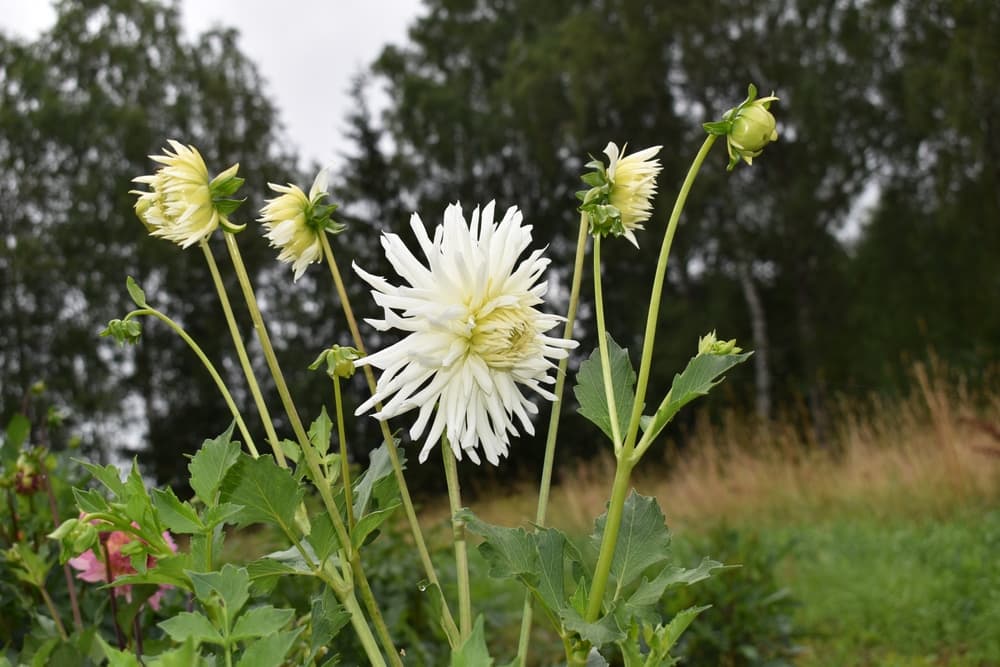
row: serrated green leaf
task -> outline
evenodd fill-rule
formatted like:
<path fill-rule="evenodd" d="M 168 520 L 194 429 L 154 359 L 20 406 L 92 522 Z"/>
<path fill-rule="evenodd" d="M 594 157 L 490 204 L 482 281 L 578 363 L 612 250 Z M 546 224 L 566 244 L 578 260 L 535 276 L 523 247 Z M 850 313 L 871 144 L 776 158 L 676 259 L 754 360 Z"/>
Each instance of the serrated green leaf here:
<path fill-rule="evenodd" d="M 176 615 L 157 624 L 176 642 L 184 642 L 190 639 L 196 643 L 205 642 L 220 645 L 224 642 L 223 637 L 207 617 L 200 613 L 188 612 L 181 612 Z"/>
<path fill-rule="evenodd" d="M 235 641 L 239 641 L 266 636 L 285 626 L 295 613 L 293 609 L 279 609 L 267 604 L 267 606 L 251 608 L 239 616 L 233 628 L 230 638 Z"/>
<path fill-rule="evenodd" d="M 651 580 L 644 579 L 635 591 L 628 599 L 627 605 L 633 608 L 652 607 L 657 605 L 667 590 L 674 587 L 684 585 L 690 585 L 711 577 L 715 570 L 726 569 L 731 567 L 705 557 L 696 568 L 686 568 L 673 566 L 667 567 Z"/>
<path fill-rule="evenodd" d="M 286 457 L 293 462 L 297 463 L 299 461 L 301 450 L 298 443 L 288 439 L 283 439 L 278 443 Z"/>
<path fill-rule="evenodd" d="M 188 466 L 190 477 L 190 485 L 200 500 L 208 506 L 215 504 L 215 495 L 227 473 L 239 458 L 240 448 L 239 444 L 232 442 L 232 434 L 236 423 L 231 423 L 227 430 L 215 439 L 205 440 L 200 448 L 193 456 Z"/>
<path fill-rule="evenodd" d="M 483 616 L 479 615 L 474 624 L 472 632 L 462 645 L 452 654 L 450 663 L 451 667 L 490 667 L 495 663 L 489 653 L 485 637 Z"/>
<path fill-rule="evenodd" d="M 667 625 L 656 628 L 652 635 L 646 638 L 651 650 L 662 656 L 667 656 L 682 634 L 700 613 L 711 607 L 710 605 L 691 607 L 676 614 Z"/>
<path fill-rule="evenodd" d="M 179 553 L 172 555 L 158 558 L 154 567 L 141 573 L 120 576 L 116 579 L 116 583 L 123 584 L 143 584 L 170 585 L 186 590 L 191 590 L 191 583 L 187 573 L 191 566 L 191 558 L 189 554 L 183 553 Z"/>
<path fill-rule="evenodd" d="M 578 412 L 597 425 L 611 440 L 612 436 L 612 428 L 601 365 L 600 351 L 596 348 L 587 360 L 580 364 L 574 393 L 580 405 Z M 628 351 L 620 347 L 608 333 L 607 340 L 611 373 L 612 390 L 614 395 L 620 434 L 626 432 L 635 399 L 634 390 L 636 375 L 629 358 Z"/>
<path fill-rule="evenodd" d="M 309 661 L 315 659 L 321 648 L 329 645 L 338 632 L 350 622 L 350 615 L 339 602 L 333 593 L 328 587 L 324 587 L 323 592 L 313 597 L 311 609 L 311 617 L 312 621 L 310 641 L 310 658 L 303 664 L 310 664 Z"/>
<path fill-rule="evenodd" d="M 484 538 L 478 549 L 490 566 L 489 575 L 498 578 L 515 578 L 528 588 L 555 615 L 571 606 L 566 587 L 566 578 L 572 570 L 572 564 L 581 562 L 582 558 L 576 548 L 560 531 L 553 529 L 541 529 L 531 534 L 521 528 L 509 528 L 488 524 L 478 519 L 469 510 L 464 510 L 457 515 L 465 521 L 468 529 Z"/>
<path fill-rule="evenodd" d="M 137 307 L 142 308 L 149 308 L 145 293 L 131 276 L 128 276 L 126 282 L 126 287 L 130 297 Z"/>
<path fill-rule="evenodd" d="M 225 476 L 220 487 L 220 500 L 242 506 L 241 510 L 232 517 L 239 527 L 255 523 L 275 523 L 287 534 L 295 534 L 292 520 L 305 492 L 287 469 L 280 468 L 270 456 L 251 457 L 247 455 L 241 455 Z"/>
<path fill-rule="evenodd" d="M 312 517 L 311 522 L 311 530 L 308 541 L 314 550 L 318 559 L 321 561 L 326 560 L 331 554 L 335 552 L 341 547 L 337 533 L 328 514 L 324 512 Z"/>
<path fill-rule="evenodd" d="M 319 453 L 321 457 L 325 456 L 329 450 L 332 432 L 332 423 L 323 405 L 320 415 L 314 420 L 309 429 L 308 436 L 310 441 Z"/>
<path fill-rule="evenodd" d="M 402 503 L 397 503 L 385 508 L 371 512 L 359 519 L 351 531 L 351 542 L 355 549 L 360 549 L 365 543 L 367 537 L 383 523 L 392 516 L 396 509 L 400 507 Z"/>
<path fill-rule="evenodd" d="M 148 667 L 206 667 L 207 663 L 203 656 L 200 655 L 193 640 L 189 639 L 179 648 L 161 653 L 147 660 Z"/>
<path fill-rule="evenodd" d="M 187 502 L 183 502 L 178 499 L 171 488 L 167 487 L 166 489 L 153 489 L 151 493 L 153 505 L 158 512 L 160 521 L 173 533 L 192 534 L 203 532 L 205 527 L 194 508 Z"/>
<path fill-rule="evenodd" d="M 560 618 L 565 629 L 575 633 L 598 649 L 608 644 L 621 640 L 627 635 L 619 628 L 614 613 L 609 613 L 594 622 L 588 622 L 574 609 L 570 607 L 563 610 L 560 614 Z"/>
<path fill-rule="evenodd" d="M 118 499 L 123 499 L 126 494 L 125 489 L 125 485 L 120 476 L 120 472 L 117 467 L 111 464 L 105 466 L 101 466 L 78 459 L 74 459 L 75 462 L 79 463 L 99 482 L 103 485 Z"/>
<path fill-rule="evenodd" d="M 237 663 L 237 667 L 280 667 L 284 662 L 285 657 L 293 643 L 303 629 L 297 628 L 294 630 L 275 633 L 251 643 L 246 649 L 243 655 Z"/>
<path fill-rule="evenodd" d="M 208 528 L 212 528 L 221 523 L 225 523 L 241 511 L 242 506 L 231 503 L 222 503 L 208 508 L 204 512 L 203 521 Z"/>
<path fill-rule="evenodd" d="M 106 512 L 109 508 L 108 502 L 100 492 L 95 489 L 83 490 L 73 487 L 72 490 L 76 503 L 80 511 L 87 513 Z"/>
<path fill-rule="evenodd" d="M 204 604 L 208 606 L 214 606 L 221 602 L 227 610 L 229 619 L 233 619 L 249 598 L 249 574 L 246 568 L 239 568 L 227 563 L 220 571 L 203 573 L 188 571 L 187 574 L 193 585 L 196 597 Z"/>
<path fill-rule="evenodd" d="M 291 575 L 304 576 L 316 576 L 313 571 L 298 549 L 293 547 L 288 549 L 271 553 L 264 557 L 252 562 L 247 566 L 250 577 L 256 587 L 266 590 L 272 588 L 278 577 Z M 302 541 L 302 548 L 314 563 L 319 560 L 307 541 Z"/>
<path fill-rule="evenodd" d="M 388 449 L 389 446 L 395 446 L 395 443 L 391 444 L 383 442 L 380 446 L 371 452 L 370 457 L 369 467 L 358 479 L 354 486 L 354 515 L 361 518 L 366 512 L 377 483 L 393 474 L 393 469 Z M 401 452 L 397 450 L 397 455 L 401 456 Z"/>
<path fill-rule="evenodd" d="M 617 599 L 623 591 L 642 576 L 646 569 L 666 561 L 669 557 L 670 534 L 665 523 L 665 518 L 655 498 L 642 496 L 632 491 L 626 500 L 623 508 L 621 522 L 611 567 L 611 576 L 616 588 L 607 590 L 612 600 Z M 596 520 L 595 532 L 591 537 L 592 544 L 599 550 L 603 538 L 607 517 L 605 513 Z"/>
<path fill-rule="evenodd" d="M 700 396 L 706 395 L 710 389 L 723 380 L 719 376 L 750 357 L 752 352 L 739 354 L 720 355 L 712 354 L 702 354 L 691 359 L 683 372 L 675 376 L 670 390 L 646 428 L 647 432 L 643 439 L 654 439 L 673 418 L 681 408 Z"/>

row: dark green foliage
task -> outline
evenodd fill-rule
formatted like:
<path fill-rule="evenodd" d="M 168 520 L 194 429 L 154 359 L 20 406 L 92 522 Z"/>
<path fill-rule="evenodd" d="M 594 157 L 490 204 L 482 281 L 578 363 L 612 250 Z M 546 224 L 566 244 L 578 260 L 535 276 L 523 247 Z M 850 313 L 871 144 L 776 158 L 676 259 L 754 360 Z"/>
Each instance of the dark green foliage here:
<path fill-rule="evenodd" d="M 667 611 L 677 613 L 695 604 L 710 605 L 686 631 L 675 650 L 675 655 L 683 658 L 683 664 L 734 667 L 791 667 L 794 656 L 798 654 L 801 631 L 793 624 L 793 613 L 798 603 L 790 590 L 780 582 L 778 567 L 789 551 L 789 544 L 781 547 L 750 532 L 718 527 L 705 538 L 681 544 L 675 540 L 675 549 L 685 555 L 685 560 L 697 558 L 701 553 L 709 553 L 726 563 L 738 566 L 714 576 L 692 588 L 678 588 L 665 598 Z"/>

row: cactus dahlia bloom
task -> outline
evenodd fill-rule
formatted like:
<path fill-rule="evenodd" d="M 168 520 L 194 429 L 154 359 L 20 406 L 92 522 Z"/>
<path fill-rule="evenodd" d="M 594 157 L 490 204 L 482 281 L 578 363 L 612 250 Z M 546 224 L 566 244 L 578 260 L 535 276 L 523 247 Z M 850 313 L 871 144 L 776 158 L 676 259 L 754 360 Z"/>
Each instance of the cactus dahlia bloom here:
<path fill-rule="evenodd" d="M 563 319 L 538 310 L 548 282 L 538 282 L 549 262 L 538 249 L 521 259 L 531 243 L 531 226 L 522 226 L 522 214 L 512 206 L 498 223 L 494 218 L 494 202 L 475 210 L 467 223 L 458 203 L 449 206 L 431 238 L 416 213 L 409 222 L 425 260 L 418 260 L 395 234 L 384 234 L 382 242 L 386 257 L 405 283 L 397 286 L 354 265 L 355 271 L 373 287 L 373 298 L 384 310 L 384 319 L 367 321 L 379 331 L 396 329 L 406 333 L 401 341 L 355 362 L 355 366 L 370 365 L 383 370 L 374 395 L 356 410 L 359 415 L 384 402 L 384 406 L 373 415 L 381 421 L 417 408 L 418 415 L 409 432 L 413 439 L 425 438 L 419 457 L 422 463 L 444 433 L 459 461 L 464 453 L 475 463 L 480 463 L 479 447 L 492 465 L 508 454 L 510 434 L 518 434 L 518 426 L 533 434 L 530 415 L 538 409 L 523 392 L 524 387 L 551 401 L 555 397 L 541 385 L 554 383 L 553 360 L 565 358 L 577 342 L 544 335 Z"/>
<path fill-rule="evenodd" d="M 616 144 L 610 141 L 604 150 L 609 159 L 607 170 L 608 178 L 611 184 L 609 203 L 620 211 L 621 223 L 625 230 L 623 234 L 633 245 L 638 246 L 634 231 L 644 229 L 643 223 L 649 219 L 652 212 L 652 200 L 656 193 L 656 178 L 661 169 L 659 160 L 651 159 L 661 150 L 660 146 L 651 147 L 630 155 L 624 155 L 624 145 L 620 153 Z"/>
<path fill-rule="evenodd" d="M 267 231 L 265 235 L 272 247 L 280 248 L 279 261 L 291 263 L 296 281 L 300 278 L 309 264 L 321 261 L 323 252 L 320 236 L 326 230 L 336 233 L 342 230 L 343 226 L 331 220 L 330 215 L 337 206 L 322 203 L 327 194 L 328 180 L 328 171 L 324 169 L 316 177 L 308 195 L 298 186 L 291 184 L 285 186 L 269 183 L 269 187 L 280 195 L 267 201 L 258 220 L 263 223 Z"/>
<path fill-rule="evenodd" d="M 592 187 L 576 194 L 582 202 L 579 210 L 587 214 L 592 234 L 623 236 L 638 248 L 635 231 L 644 229 L 643 223 L 650 218 L 652 211 L 652 200 L 656 193 L 656 179 L 661 169 L 660 161 L 654 158 L 662 147 L 654 146 L 629 155 L 624 154 L 625 145 L 620 150 L 614 142 L 609 142 L 603 152 L 610 158 L 607 167 L 599 160 L 593 160 L 585 165 L 594 171 L 583 175 L 582 180 Z"/>
<path fill-rule="evenodd" d="M 139 196 L 134 209 L 152 236 L 164 238 L 186 248 L 206 238 L 221 224 L 231 227 L 227 218 L 220 206 L 230 209 L 236 208 L 222 203 L 218 198 L 230 195 L 244 182 L 236 176 L 238 165 L 233 165 L 215 178 L 211 179 L 203 158 L 196 148 L 169 139 L 173 152 L 164 148 L 163 155 L 151 155 L 151 159 L 163 166 L 153 174 L 136 177 L 133 182 L 149 185 L 150 191 L 134 190 L 130 192 Z M 238 203 L 228 199 L 227 204 Z"/>

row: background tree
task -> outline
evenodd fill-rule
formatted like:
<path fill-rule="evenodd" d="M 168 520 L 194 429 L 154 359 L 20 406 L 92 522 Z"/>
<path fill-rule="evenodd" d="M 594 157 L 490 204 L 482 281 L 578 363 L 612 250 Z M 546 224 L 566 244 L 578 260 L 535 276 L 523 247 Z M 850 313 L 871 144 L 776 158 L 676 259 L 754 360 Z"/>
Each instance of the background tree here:
<path fill-rule="evenodd" d="M 162 481 L 174 481 L 187 462 L 177 454 L 192 450 L 206 437 L 225 429 L 231 418 L 206 373 L 180 340 L 163 326 L 147 321 L 140 345 L 122 351 L 96 336 L 105 322 L 132 307 L 123 289 L 125 276 L 134 275 L 156 305 L 181 322 L 219 364 L 231 346 L 205 263 L 197 250 L 183 252 L 173 244 L 149 238 L 133 212 L 132 177 L 152 171 L 149 154 L 158 153 L 169 137 L 197 145 L 214 172 L 240 161 L 250 198 L 236 219 L 250 220 L 261 204 L 267 181 L 296 180 L 294 156 L 282 146 L 276 110 L 263 94 L 260 74 L 239 48 L 235 31 L 214 30 L 189 41 L 182 33 L 176 7 L 134 0 L 65 0 L 57 4 L 56 25 L 31 43 L 0 37 L 0 224 L 5 242 L 0 254 L 0 321 L 1 412 L 3 420 L 17 409 L 21 391 L 37 379 L 44 379 L 59 400 L 70 409 L 88 444 L 104 451 L 149 447 L 143 458 Z M 240 238 L 251 267 L 270 266 L 270 274 L 261 276 L 268 307 L 299 316 L 302 303 L 284 294 L 288 276 L 267 280 L 280 268 L 253 225 Z M 309 326 L 282 332 L 292 364 L 304 368 L 323 333 Z M 243 380 L 233 358 L 223 365 L 239 385 Z M 311 345 L 300 351 L 296 345 L 308 329 Z M 319 317 L 316 307 L 300 324 Z"/>
<path fill-rule="evenodd" d="M 347 183 L 347 202 L 372 199 L 378 183 L 394 183 L 381 225 L 400 231 L 410 208 L 433 220 L 449 201 L 459 199 L 469 207 L 495 197 L 500 206 L 519 205 L 560 266 L 567 267 L 575 232 L 574 192 L 587 154 L 598 154 L 609 139 L 637 148 L 664 143 L 659 206 L 637 251 L 623 243 L 608 246 L 606 253 L 612 331 L 623 344 L 635 343 L 642 330 L 642 314 L 628 305 L 644 300 L 659 236 L 678 185 L 703 133 L 700 125 L 741 100 L 747 81 L 777 93 L 780 139 L 755 166 L 727 174 L 721 149 L 699 178 L 675 244 L 653 381 L 664 387 L 690 353 L 697 335 L 713 327 L 761 351 L 756 368 L 728 387 L 733 399 L 767 416 L 774 406 L 806 402 L 816 440 L 825 441 L 831 392 L 861 393 L 895 388 L 911 362 L 933 349 L 961 369 L 974 370 L 996 354 L 998 284 L 993 265 L 1000 242 L 997 154 L 996 47 L 1000 8 L 974 2 L 888 0 L 838 3 L 804 0 L 651 3 L 634 0 L 559 0 L 539 5 L 518 0 L 429 0 L 406 45 L 387 47 L 372 68 L 370 85 L 384 85 L 393 98 L 380 119 L 355 117 L 357 162 L 379 166 L 385 178 Z M 526 442 L 519 446 L 518 462 L 541 450 Z M 563 428 L 586 429 L 572 419 Z M 873 212 L 860 204 L 876 200 Z"/>

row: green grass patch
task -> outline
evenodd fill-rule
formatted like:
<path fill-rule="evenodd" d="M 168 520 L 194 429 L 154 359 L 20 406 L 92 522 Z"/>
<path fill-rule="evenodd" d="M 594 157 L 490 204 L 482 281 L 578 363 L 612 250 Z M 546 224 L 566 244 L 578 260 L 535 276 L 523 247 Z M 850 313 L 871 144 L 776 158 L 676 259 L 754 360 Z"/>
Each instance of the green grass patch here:
<path fill-rule="evenodd" d="M 947 518 L 926 519 L 847 516 L 783 525 L 768 522 L 763 526 L 741 525 L 737 531 L 752 534 L 760 549 L 768 553 L 785 552 L 777 564 L 775 580 L 799 602 L 791 614 L 802 650 L 795 663 L 809 667 L 950 665 L 965 666 L 1000 665 L 1000 508 L 974 511 L 970 508 Z M 739 571 L 721 576 L 740 577 Z"/>

